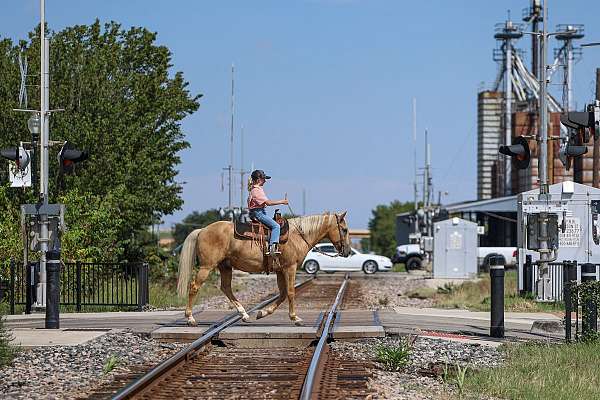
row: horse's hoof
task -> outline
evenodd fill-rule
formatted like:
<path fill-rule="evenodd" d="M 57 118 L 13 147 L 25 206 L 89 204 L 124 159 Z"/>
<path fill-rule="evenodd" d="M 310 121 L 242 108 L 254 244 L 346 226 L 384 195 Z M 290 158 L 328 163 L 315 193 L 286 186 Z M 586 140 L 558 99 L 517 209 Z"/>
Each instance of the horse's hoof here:
<path fill-rule="evenodd" d="M 267 316 L 268 314 L 267 312 L 263 310 L 259 310 L 257 313 L 256 318 L 257 320 L 263 318 Z"/>
<path fill-rule="evenodd" d="M 248 314 L 244 314 L 242 317 L 242 321 L 247 323 L 250 322 L 250 316 Z"/>
<path fill-rule="evenodd" d="M 303 326 L 303 320 L 299 318 L 297 318 L 293 320 L 294 325 L 297 326 Z"/>
<path fill-rule="evenodd" d="M 187 323 L 188 326 L 196 326 L 197 324 L 196 320 L 192 317 L 190 318 L 188 318 Z"/>

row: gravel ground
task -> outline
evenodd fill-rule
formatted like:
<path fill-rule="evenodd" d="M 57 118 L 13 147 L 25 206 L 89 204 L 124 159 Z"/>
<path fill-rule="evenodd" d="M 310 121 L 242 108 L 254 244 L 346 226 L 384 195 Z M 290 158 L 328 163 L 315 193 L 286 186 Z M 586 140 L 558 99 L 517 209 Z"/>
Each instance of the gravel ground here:
<path fill-rule="evenodd" d="M 0 369 L 0 399 L 65 399 L 84 398 L 95 388 L 110 381 L 114 375 L 128 372 L 133 367 L 144 365 L 155 365 L 161 360 L 175 352 L 183 346 L 182 344 L 161 344 L 151 339 L 144 338 L 128 331 L 112 332 L 81 345 L 71 346 L 39 347 L 21 351 L 15 359 L 12 365 Z M 102 371 L 107 361 L 113 354 L 119 361 L 116 367 L 106 374 Z"/>
<path fill-rule="evenodd" d="M 373 373 L 373 378 L 369 385 L 376 391 L 375 399 L 422 400 L 429 399 L 436 400 L 457 398 L 458 394 L 455 385 L 444 384 L 440 377 L 427 376 L 427 373 L 436 370 L 440 373 L 440 367 L 446 362 L 451 365 L 460 365 L 475 369 L 498 366 L 502 361 L 502 355 L 497 349 L 485 346 L 425 338 L 417 338 L 412 347 L 409 364 L 402 372 L 385 371 L 382 365 L 376 362 L 376 350 L 379 345 L 398 345 L 401 339 L 397 336 L 389 336 L 381 339 L 371 339 L 354 342 L 336 342 L 332 343 L 333 352 L 339 352 L 341 356 L 348 357 L 357 360 L 369 360 L 374 362 L 376 367 Z"/>
<path fill-rule="evenodd" d="M 246 308 L 257 303 L 275 293 L 279 292 L 277 285 L 276 276 L 274 273 L 268 275 L 264 274 L 249 274 L 241 272 L 234 272 L 232 280 L 233 291 L 235 296 Z M 209 309 L 214 310 L 229 310 L 234 308 L 224 294 L 219 290 L 219 294 L 211 298 L 202 300 L 197 303 L 201 310 Z M 216 287 L 220 288 L 220 280 L 216 283 Z"/>
<path fill-rule="evenodd" d="M 404 276 L 399 276 L 390 274 L 384 279 L 365 279 L 360 281 L 364 305 L 371 309 L 393 309 L 399 307 L 432 307 L 433 301 L 429 299 L 408 298 L 407 294 L 416 289 L 421 288 L 426 286 L 424 279 L 416 277 Z"/>

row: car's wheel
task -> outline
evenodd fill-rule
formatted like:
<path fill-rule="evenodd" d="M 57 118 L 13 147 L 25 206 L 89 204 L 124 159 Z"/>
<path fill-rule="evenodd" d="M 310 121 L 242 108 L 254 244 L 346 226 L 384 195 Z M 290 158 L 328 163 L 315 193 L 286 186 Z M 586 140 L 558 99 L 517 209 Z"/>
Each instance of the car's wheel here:
<path fill-rule="evenodd" d="M 378 265 L 375 261 L 371 260 L 367 260 L 363 265 L 363 268 L 362 268 L 365 274 L 374 274 L 378 269 Z"/>
<path fill-rule="evenodd" d="M 304 267 L 305 272 L 309 274 L 316 274 L 319 269 L 319 265 L 317 261 L 313 260 L 309 260 L 305 262 Z"/>
<path fill-rule="evenodd" d="M 418 257 L 410 257 L 406 262 L 405 266 L 407 271 L 420 269 L 421 267 L 421 259 Z"/>

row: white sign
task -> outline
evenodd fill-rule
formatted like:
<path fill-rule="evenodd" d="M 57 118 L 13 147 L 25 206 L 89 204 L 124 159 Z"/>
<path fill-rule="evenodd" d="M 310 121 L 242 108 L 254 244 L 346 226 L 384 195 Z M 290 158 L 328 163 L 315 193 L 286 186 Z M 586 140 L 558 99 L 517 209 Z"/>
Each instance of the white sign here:
<path fill-rule="evenodd" d="M 463 245 L 462 235 L 459 232 L 455 231 L 449 237 L 448 249 L 451 250 L 457 250 L 462 249 Z"/>
<path fill-rule="evenodd" d="M 15 163 L 9 163 L 9 178 L 11 183 L 11 187 L 31 187 L 32 183 L 31 169 L 32 163 L 30 162 L 27 166 L 24 171 L 18 169 Z M 29 156 L 30 161 L 31 160 L 31 150 L 26 150 Z"/>
<path fill-rule="evenodd" d="M 580 218 L 576 217 L 565 217 L 565 228 L 564 232 L 559 229 L 559 248 L 571 247 L 575 248 L 580 247 L 581 241 L 581 229 Z"/>

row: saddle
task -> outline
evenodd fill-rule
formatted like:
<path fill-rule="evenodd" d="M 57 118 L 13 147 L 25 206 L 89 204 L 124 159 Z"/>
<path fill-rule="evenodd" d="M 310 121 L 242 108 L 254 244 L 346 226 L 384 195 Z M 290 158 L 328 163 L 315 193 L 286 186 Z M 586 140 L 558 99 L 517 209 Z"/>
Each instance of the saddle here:
<path fill-rule="evenodd" d="M 241 240 L 252 240 L 261 243 L 268 243 L 271 233 L 271 229 L 267 227 L 257 220 L 253 220 L 250 222 L 243 222 L 239 220 L 234 220 L 234 238 Z M 276 210 L 273 218 L 281 227 L 279 244 L 283 244 L 287 242 L 289 234 L 289 225 L 288 220 L 282 217 L 280 213 Z"/>

